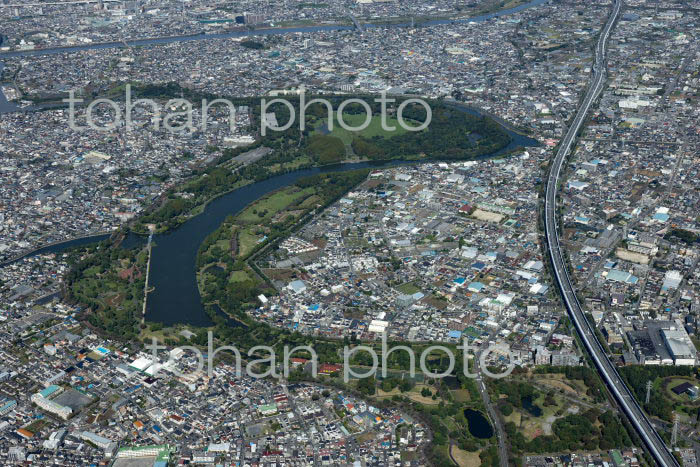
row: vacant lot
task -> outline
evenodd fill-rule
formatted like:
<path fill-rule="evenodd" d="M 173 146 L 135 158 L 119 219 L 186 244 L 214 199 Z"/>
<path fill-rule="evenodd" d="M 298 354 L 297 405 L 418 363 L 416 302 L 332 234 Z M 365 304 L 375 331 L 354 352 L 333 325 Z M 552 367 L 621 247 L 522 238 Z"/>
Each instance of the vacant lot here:
<path fill-rule="evenodd" d="M 451 392 L 455 400 L 459 402 L 467 402 L 471 399 L 470 394 L 468 389 L 458 389 L 456 390 L 452 390 Z"/>
<path fill-rule="evenodd" d="M 424 384 L 418 384 L 407 394 L 410 400 L 427 405 L 436 405 L 440 403 L 440 399 L 433 400 L 431 396 L 426 397 L 421 395 L 421 389 L 428 387 L 432 393 L 435 393 L 435 388 L 433 388 Z"/>
<path fill-rule="evenodd" d="M 420 291 L 420 289 L 411 282 L 407 282 L 396 287 L 397 290 L 402 293 L 411 295 L 415 293 Z"/>
<path fill-rule="evenodd" d="M 451 445 L 451 452 L 452 456 L 457 463 L 461 467 L 477 467 L 481 465 L 481 460 L 479 456 L 480 451 L 471 452 L 460 449 L 455 445 Z"/>
<path fill-rule="evenodd" d="M 238 256 L 244 257 L 252 251 L 258 243 L 262 237 L 257 235 L 253 233 L 251 228 L 244 228 L 238 235 Z"/>
<path fill-rule="evenodd" d="M 590 397 L 586 394 L 588 389 L 582 380 L 567 379 L 565 375 L 561 374 L 544 374 L 540 375 L 536 375 L 534 380 L 538 383 L 552 388 L 558 391 L 563 391 L 584 400 L 590 400 Z"/>
<path fill-rule="evenodd" d="M 479 209 L 476 209 L 472 214 L 473 217 L 480 220 L 497 223 L 502 220 L 504 216 L 500 214 L 492 212 Z"/>

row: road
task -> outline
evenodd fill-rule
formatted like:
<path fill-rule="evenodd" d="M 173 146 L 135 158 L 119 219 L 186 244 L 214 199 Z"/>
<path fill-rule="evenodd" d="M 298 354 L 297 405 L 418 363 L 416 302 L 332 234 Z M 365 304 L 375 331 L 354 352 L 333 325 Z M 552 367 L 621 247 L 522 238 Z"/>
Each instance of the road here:
<path fill-rule="evenodd" d="M 671 85 L 667 86 L 664 95 L 664 100 L 667 105 L 669 102 L 669 97 L 673 91 L 677 88 L 678 83 L 681 76 L 686 70 L 689 63 L 693 61 L 692 58 L 697 53 L 698 47 L 696 44 L 693 48 L 686 49 L 686 53 L 673 80 Z"/>
<path fill-rule="evenodd" d="M 488 413 L 488 414 L 494 425 L 497 435 L 499 454 L 500 467 L 508 467 L 509 461 L 505 430 L 501 419 L 496 411 L 488 393 L 488 391 L 483 380 L 479 361 L 482 353 L 488 346 L 489 339 L 486 339 L 484 345 L 476 352 L 473 360 L 476 377 L 476 384 Z M 450 455 L 451 457 L 451 448 Z"/>
<path fill-rule="evenodd" d="M 145 324 L 145 319 L 147 308 L 147 298 L 149 291 L 149 286 L 150 266 L 152 254 L 152 248 L 153 228 L 149 228 L 150 232 L 148 239 L 147 248 L 148 255 L 147 260 L 147 266 L 145 279 L 144 292 L 144 296 L 142 310 L 142 316 L 141 320 L 142 324 Z"/>
<path fill-rule="evenodd" d="M 348 12 L 348 14 L 355 27 L 361 34 L 364 32 L 364 28 L 363 26 L 352 13 Z"/>
<path fill-rule="evenodd" d="M 6 4 L 0 4 L 0 8 L 23 7 L 34 7 L 57 6 L 64 6 L 80 4 L 97 4 L 100 0 L 77 0 L 75 1 L 56 2 L 36 3 L 28 3 Z M 121 0 L 102 0 L 104 4 L 105 3 L 115 3 Z"/>
<path fill-rule="evenodd" d="M 288 399 L 290 403 L 290 407 L 292 411 L 297 418 L 300 422 L 302 426 L 303 431 L 309 435 L 309 441 L 311 445 L 314 455 L 313 465 L 315 467 L 319 465 L 318 449 L 314 442 L 313 434 L 309 430 L 305 419 L 299 410 L 297 406 L 296 401 L 292 394 L 289 393 L 288 385 L 284 385 L 284 392 Z"/>
<path fill-rule="evenodd" d="M 580 337 L 596 366 L 597 370 L 657 464 L 663 466 L 680 466 L 659 436 L 608 358 L 585 317 L 583 310 L 576 296 L 562 253 L 559 238 L 559 230 L 556 211 L 558 187 L 565 162 L 577 135 L 593 103 L 597 98 L 604 86 L 606 73 L 606 59 L 608 39 L 622 8 L 622 0 L 615 0 L 610 14 L 605 25 L 601 31 L 595 49 L 595 59 L 591 84 L 570 127 L 561 142 L 557 153 L 553 161 L 546 188 L 544 221 L 547 245 L 557 287 Z"/>

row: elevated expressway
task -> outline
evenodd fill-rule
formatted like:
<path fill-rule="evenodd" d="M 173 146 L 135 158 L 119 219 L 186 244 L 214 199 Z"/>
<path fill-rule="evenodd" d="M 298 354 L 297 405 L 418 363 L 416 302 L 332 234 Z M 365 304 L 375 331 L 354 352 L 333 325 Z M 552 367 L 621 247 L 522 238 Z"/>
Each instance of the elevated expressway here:
<path fill-rule="evenodd" d="M 608 358 L 589 323 L 577 298 L 561 251 L 558 223 L 556 215 L 558 187 L 562 171 L 573 143 L 593 103 L 600 93 L 605 82 L 606 70 L 606 58 L 608 39 L 621 10 L 622 0 L 614 0 L 613 7 L 605 25 L 601 31 L 595 50 L 595 57 L 591 84 L 580 106 L 572 123 L 562 141 L 552 164 L 546 187 L 544 219 L 546 240 L 556 284 L 561 294 L 568 312 L 583 343 L 595 364 L 600 375 L 621 408 L 644 443 L 657 465 L 667 467 L 680 465 L 668 449 L 619 375 L 615 367 Z"/>

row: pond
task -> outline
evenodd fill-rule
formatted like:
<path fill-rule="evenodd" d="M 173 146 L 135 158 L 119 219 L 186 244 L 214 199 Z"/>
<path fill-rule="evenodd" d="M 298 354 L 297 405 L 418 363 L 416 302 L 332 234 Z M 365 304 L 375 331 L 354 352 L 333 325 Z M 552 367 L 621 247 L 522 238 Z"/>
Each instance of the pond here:
<path fill-rule="evenodd" d="M 526 396 L 521 399 L 522 407 L 530 414 L 535 417 L 540 417 L 542 414 L 542 409 L 538 405 L 533 402 L 532 396 Z"/>
<path fill-rule="evenodd" d="M 470 434 L 475 437 L 481 439 L 487 439 L 492 437 L 494 433 L 491 425 L 482 412 L 471 409 L 464 409 L 464 415 L 468 422 L 469 430 Z"/>
<path fill-rule="evenodd" d="M 461 385 L 461 383 L 459 379 L 455 376 L 448 376 L 444 378 L 443 379 L 443 383 L 446 384 L 449 389 L 453 390 L 460 389 Z"/>

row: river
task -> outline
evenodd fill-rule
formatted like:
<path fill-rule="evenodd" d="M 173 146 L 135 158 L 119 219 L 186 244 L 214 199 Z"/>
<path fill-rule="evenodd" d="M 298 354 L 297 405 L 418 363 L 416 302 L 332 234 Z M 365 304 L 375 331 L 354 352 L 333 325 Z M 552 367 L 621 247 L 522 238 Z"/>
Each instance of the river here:
<path fill-rule="evenodd" d="M 309 33 L 329 31 L 350 30 L 355 28 L 351 26 L 328 25 L 320 26 L 262 28 L 249 31 L 235 31 L 224 33 L 204 34 L 153 38 L 137 39 L 125 41 L 114 41 L 76 46 L 56 47 L 34 50 L 23 50 L 4 52 L 0 52 L 0 60 L 6 58 L 68 53 L 90 50 L 152 45 L 201 40 L 232 38 L 261 35 L 280 35 L 298 33 Z M 532 0 L 529 2 L 512 8 L 470 18 L 454 20 L 433 20 L 421 23 L 421 26 L 435 26 L 459 23 L 478 23 L 487 21 L 491 19 L 516 13 L 545 3 L 550 0 Z M 0 114 L 17 111 L 20 107 L 8 102 L 0 89 Z M 410 26 L 410 23 L 382 24 L 375 24 L 369 23 L 362 26 L 367 28 L 402 27 Z M 37 107 L 28 107 L 23 110 L 35 110 Z M 0 61 L 0 78 L 2 75 L 2 62 Z"/>
<path fill-rule="evenodd" d="M 198 326 L 211 324 L 201 303 L 196 281 L 195 261 L 199 246 L 209 234 L 219 227 L 228 215 L 235 215 L 252 202 L 273 191 L 289 185 L 306 176 L 321 173 L 352 170 L 361 168 L 394 166 L 407 163 L 402 161 L 348 163 L 295 171 L 281 175 L 243 187 L 220 197 L 208 204 L 203 213 L 189 220 L 171 232 L 154 237 L 155 246 L 152 253 L 151 276 L 150 282 L 156 289 L 148 295 L 147 312 L 147 320 L 161 322 L 167 325 L 178 323 L 185 323 Z M 513 139 L 510 145 L 489 158 L 519 146 L 532 146 L 538 143 L 535 140 L 509 131 Z"/>
<path fill-rule="evenodd" d="M 208 204 L 202 213 L 192 218 L 171 232 L 154 236 L 151 263 L 149 284 L 155 288 L 148 296 L 146 318 L 150 321 L 162 322 L 167 325 L 179 323 L 197 326 L 204 326 L 212 324 L 202 305 L 197 286 L 195 264 L 198 248 L 209 234 L 219 227 L 228 215 L 235 215 L 252 202 L 271 192 L 292 184 L 303 177 L 320 173 L 351 170 L 372 167 L 386 167 L 409 163 L 402 161 L 346 163 L 295 171 L 245 186 L 217 198 Z M 103 240 L 107 235 L 100 235 L 65 242 L 42 248 L 32 253 L 57 253 L 71 247 Z M 535 140 L 507 130 L 513 139 L 510 145 L 496 153 L 485 156 L 483 158 L 493 157 L 511 150 L 519 146 L 533 146 L 537 144 Z M 146 238 L 130 234 L 121 245 L 128 248 L 137 246 L 146 242 Z"/>
<path fill-rule="evenodd" d="M 203 213 L 189 220 L 171 232 L 155 236 L 151 267 L 151 284 L 156 288 L 148 296 L 146 320 L 161 322 L 167 325 L 178 323 L 185 323 L 197 326 L 205 326 L 211 323 L 203 307 L 197 286 L 195 262 L 198 249 L 206 237 L 218 227 L 228 215 L 235 215 L 252 202 L 273 191 L 292 184 L 303 177 L 319 173 L 350 170 L 373 166 L 381 166 L 382 164 L 360 163 L 356 164 L 341 164 L 319 168 L 300 170 L 273 177 L 263 181 L 248 185 L 220 197 L 208 204 Z"/>
<path fill-rule="evenodd" d="M 195 277 L 195 260 L 198 249 L 205 238 L 219 226 L 228 215 L 235 215 L 250 203 L 266 194 L 294 183 L 301 177 L 326 172 L 351 170 L 360 168 L 390 166 L 404 162 L 382 162 L 348 163 L 296 171 L 246 186 L 218 198 L 208 204 L 203 213 L 186 222 L 170 233 L 155 236 L 149 283 L 155 288 L 148 296 L 146 318 L 150 321 L 162 322 L 167 325 L 178 323 L 205 326 L 211 323 L 202 306 Z M 351 29 L 345 26 L 315 26 L 296 28 L 279 28 L 194 36 L 136 40 L 128 42 L 130 46 L 265 34 L 287 34 L 297 32 L 309 32 Z M 114 42 L 64 48 L 0 53 L 0 58 L 38 55 L 117 47 L 125 47 L 124 43 Z M 500 12 L 462 20 L 436 20 L 424 23 L 429 26 L 459 22 L 482 22 L 495 17 L 509 14 L 542 4 L 548 0 L 534 0 L 518 7 Z M 39 249 L 31 254 L 58 252 L 70 247 L 102 240 L 106 235 L 67 241 Z M 513 139 L 509 147 L 486 157 L 493 157 L 519 146 L 533 146 L 537 144 L 535 140 L 506 129 Z M 17 111 L 17 106 L 8 102 L 0 91 L 0 113 Z M 146 240 L 132 234 L 122 244 L 126 247 L 136 246 Z M 385 27 L 371 24 L 364 27 Z M 390 27 L 400 27 L 406 24 L 395 24 Z M 479 113 L 468 109 L 469 113 Z M 0 74 L 3 65 L 0 61 Z"/>
<path fill-rule="evenodd" d="M 126 46 L 141 46 L 179 42 L 214 39 L 234 38 L 261 35 L 279 35 L 297 33 L 309 33 L 329 31 L 352 30 L 355 26 L 333 25 L 321 25 L 317 26 L 285 27 L 273 27 L 242 31 L 234 31 L 223 33 L 201 34 L 153 38 L 135 39 L 131 40 L 106 42 L 76 46 L 56 47 L 34 50 L 23 50 L 4 52 L 0 52 L 0 59 L 8 57 L 18 57 L 62 53 L 67 53 L 88 50 L 111 48 L 122 48 Z M 473 17 L 453 20 L 447 19 L 437 19 L 420 23 L 421 27 L 466 23 L 475 23 L 484 22 L 494 18 L 508 15 L 522 11 L 529 8 L 543 4 L 550 0 L 531 0 L 531 1 L 512 8 Z M 411 23 L 405 23 L 383 24 L 363 23 L 362 26 L 367 29 L 393 27 L 408 27 Z"/>

